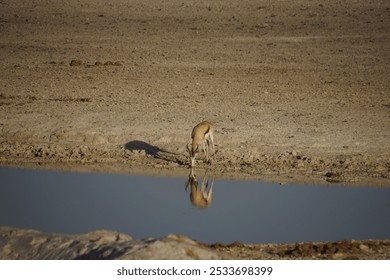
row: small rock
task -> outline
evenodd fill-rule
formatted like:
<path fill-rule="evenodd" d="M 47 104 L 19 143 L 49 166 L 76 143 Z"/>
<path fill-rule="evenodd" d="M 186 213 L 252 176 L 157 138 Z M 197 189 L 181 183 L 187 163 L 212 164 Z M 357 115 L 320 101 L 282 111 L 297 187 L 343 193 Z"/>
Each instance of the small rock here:
<path fill-rule="evenodd" d="M 298 153 L 297 151 L 293 150 L 291 153 L 291 154 L 293 157 L 297 157 Z"/>
<path fill-rule="evenodd" d="M 84 63 L 80 60 L 73 60 L 70 62 L 70 66 L 80 66 Z"/>
<path fill-rule="evenodd" d="M 367 245 L 363 244 L 361 244 L 360 246 L 359 244 L 359 249 L 363 250 L 361 251 L 369 252 L 370 250 L 370 249 Z"/>
<path fill-rule="evenodd" d="M 107 138 L 104 137 L 99 135 L 95 135 L 92 140 L 92 144 L 98 145 L 101 144 L 107 144 Z"/>
<path fill-rule="evenodd" d="M 338 260 L 342 260 L 346 257 L 345 256 L 344 254 L 339 252 L 340 253 L 337 253 L 333 255 L 333 259 Z"/>
<path fill-rule="evenodd" d="M 82 146 L 79 148 L 79 152 L 81 156 L 84 156 L 90 154 L 90 150 L 88 146 Z"/>

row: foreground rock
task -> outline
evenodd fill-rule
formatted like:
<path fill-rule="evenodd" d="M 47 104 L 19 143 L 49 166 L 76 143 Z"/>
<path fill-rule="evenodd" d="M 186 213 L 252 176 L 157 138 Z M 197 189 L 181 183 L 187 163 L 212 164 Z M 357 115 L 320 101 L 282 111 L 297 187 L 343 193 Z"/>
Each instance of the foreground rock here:
<path fill-rule="evenodd" d="M 70 235 L 46 233 L 42 233 L 38 231 L 12 228 L 8 227 L 0 227 L 0 259 L 222 259 L 224 254 L 201 245 L 194 241 L 186 237 L 177 235 L 170 235 L 159 240 L 157 239 L 134 240 L 131 236 L 113 231 L 95 231 L 77 235 Z"/>
<path fill-rule="evenodd" d="M 95 231 L 77 235 L 70 235 L 47 233 L 32 230 L 7 227 L 0 227 L 0 259 L 97 259 L 390 259 L 390 240 L 378 241 L 345 241 L 330 243 L 309 243 L 250 245 L 235 243 L 228 245 L 217 244 L 209 245 L 202 244 L 181 235 L 169 235 L 160 239 L 154 239 L 134 240 L 130 235 L 111 231 Z"/>

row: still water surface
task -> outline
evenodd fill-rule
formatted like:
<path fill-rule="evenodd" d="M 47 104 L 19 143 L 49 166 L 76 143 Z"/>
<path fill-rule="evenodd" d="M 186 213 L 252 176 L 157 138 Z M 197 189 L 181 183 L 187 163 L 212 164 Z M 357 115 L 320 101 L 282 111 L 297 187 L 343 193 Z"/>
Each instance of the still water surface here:
<path fill-rule="evenodd" d="M 196 188 L 185 188 L 188 178 L 153 177 L 95 173 L 58 172 L 54 171 L 5 168 L 0 168 L 0 225 L 35 229 L 46 232 L 69 233 L 81 233 L 92 230 L 105 229 L 128 233 L 135 238 L 160 237 L 171 233 L 182 234 L 207 243 L 219 242 L 228 243 L 235 241 L 251 243 L 319 241 L 333 241 L 345 239 L 390 239 L 390 189 L 332 186 L 300 185 L 282 185 L 250 181 L 236 181 L 215 179 L 212 191 L 212 201 L 204 208 L 197 207 L 191 198 L 191 190 L 194 198 Z M 203 172 L 196 177 L 199 190 L 204 176 Z M 205 176 L 209 179 L 205 197 L 210 192 L 212 176 Z"/>

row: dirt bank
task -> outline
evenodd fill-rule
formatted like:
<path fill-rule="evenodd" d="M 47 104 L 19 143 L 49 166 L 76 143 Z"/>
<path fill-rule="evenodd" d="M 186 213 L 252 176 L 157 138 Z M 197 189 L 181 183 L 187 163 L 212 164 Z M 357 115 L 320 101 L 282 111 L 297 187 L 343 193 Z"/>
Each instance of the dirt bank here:
<path fill-rule="evenodd" d="M 58 168 L 62 164 L 105 171 L 105 165 L 117 165 L 121 173 L 145 166 L 181 173 L 188 163 L 185 150 L 193 125 L 207 118 L 216 124 L 217 168 L 219 175 L 281 181 L 390 185 L 390 79 L 390 4 L 386 1 L 238 1 L 112 1 L 72 0 L 66 1 L 29 1 L 0 1 L 0 165 L 41 164 Z"/>
<path fill-rule="evenodd" d="M 0 1 L 0 165 L 119 172 L 123 173 L 146 172 L 162 174 L 187 173 L 188 160 L 185 149 L 193 126 L 206 119 L 216 123 L 216 166 L 219 176 L 285 182 L 308 182 L 373 185 L 390 187 L 390 5 L 388 1 L 306 1 L 218 1 L 92 0 L 46 1 L 40 0 Z M 328 258 L 353 258 L 357 257 L 380 258 L 381 254 L 369 257 L 363 252 L 379 252 L 384 248 L 388 254 L 388 243 L 357 243 L 348 241 L 339 248 L 335 244 L 285 245 L 275 256 L 304 258 L 305 251 L 311 259 L 329 252 Z M 232 247 L 214 246 L 214 250 L 233 250 L 232 257 L 266 258 L 261 248 L 237 244 Z"/>

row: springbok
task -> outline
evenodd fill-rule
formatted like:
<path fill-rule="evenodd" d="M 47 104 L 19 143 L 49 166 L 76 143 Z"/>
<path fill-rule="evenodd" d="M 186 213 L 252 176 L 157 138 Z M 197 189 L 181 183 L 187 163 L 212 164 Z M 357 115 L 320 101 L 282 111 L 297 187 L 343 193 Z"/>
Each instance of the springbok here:
<path fill-rule="evenodd" d="M 208 170 L 206 169 L 202 182 L 201 186 L 199 188 L 198 184 L 199 185 L 197 181 L 196 176 L 194 172 L 192 167 L 189 175 L 187 183 L 186 184 L 186 191 L 187 189 L 190 184 L 191 188 L 190 198 L 192 205 L 193 205 L 199 208 L 206 208 L 210 206 L 212 202 L 212 195 L 214 180 L 214 176 L 213 174 L 211 185 L 208 191 L 207 193 L 207 191 L 209 183 L 208 176 Z"/>
<path fill-rule="evenodd" d="M 213 134 L 214 134 L 215 128 L 213 124 L 207 121 L 203 121 L 197 125 L 193 128 L 191 138 L 192 136 L 192 143 L 190 148 L 190 143 L 187 144 L 187 150 L 190 156 L 190 167 L 194 167 L 196 157 L 199 151 L 199 145 L 202 144 L 204 153 L 207 161 L 209 161 L 209 146 L 211 141 L 213 148 L 213 157 L 215 162 L 215 150 Z"/>

